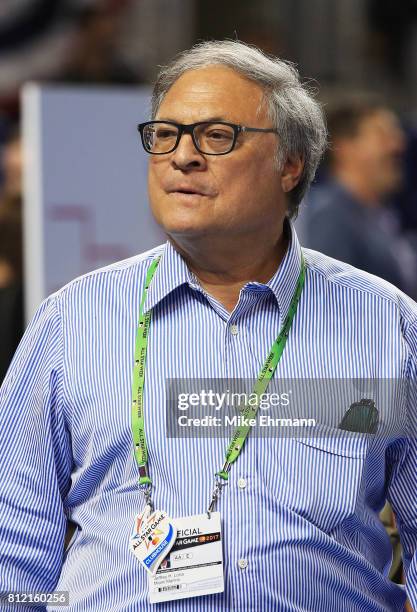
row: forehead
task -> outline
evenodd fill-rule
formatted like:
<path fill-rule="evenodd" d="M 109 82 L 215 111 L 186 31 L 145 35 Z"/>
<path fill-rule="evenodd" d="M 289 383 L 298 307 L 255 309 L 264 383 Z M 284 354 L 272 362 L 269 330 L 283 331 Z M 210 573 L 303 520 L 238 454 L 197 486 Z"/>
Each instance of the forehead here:
<path fill-rule="evenodd" d="M 381 133 L 401 131 L 401 127 L 397 116 L 390 110 L 381 108 L 376 110 L 372 113 L 363 118 L 360 124 L 360 128 L 362 132 L 370 132 Z"/>
<path fill-rule="evenodd" d="M 166 94 L 157 113 L 157 118 L 169 119 L 185 123 L 214 118 L 227 120 L 238 123 L 249 123 L 266 117 L 266 106 L 264 102 L 264 92 L 260 85 L 248 79 L 231 68 L 216 65 L 185 72 L 171 87 Z"/>

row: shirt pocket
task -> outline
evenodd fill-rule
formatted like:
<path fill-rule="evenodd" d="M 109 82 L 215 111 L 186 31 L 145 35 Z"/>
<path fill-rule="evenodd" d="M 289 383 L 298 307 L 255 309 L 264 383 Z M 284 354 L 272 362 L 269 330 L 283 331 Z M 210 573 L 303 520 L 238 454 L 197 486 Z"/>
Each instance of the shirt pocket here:
<path fill-rule="evenodd" d="M 323 531 L 328 533 L 356 512 L 363 497 L 361 484 L 364 472 L 364 465 L 373 438 L 372 434 L 362 434 L 343 431 L 319 425 L 314 428 L 313 436 L 309 433 L 293 438 L 282 438 L 279 442 L 279 457 L 270 463 L 273 467 L 266 476 L 266 482 L 271 483 L 272 472 L 276 469 L 276 478 L 273 478 L 273 493 L 279 503 L 285 506 Z"/>

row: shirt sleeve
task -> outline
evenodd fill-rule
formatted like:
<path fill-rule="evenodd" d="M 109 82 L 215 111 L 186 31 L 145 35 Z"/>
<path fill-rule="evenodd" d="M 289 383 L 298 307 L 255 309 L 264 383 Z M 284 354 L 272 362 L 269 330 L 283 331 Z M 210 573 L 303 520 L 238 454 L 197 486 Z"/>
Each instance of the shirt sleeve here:
<path fill-rule="evenodd" d="M 72 463 L 70 440 L 63 408 L 63 339 L 61 319 L 56 306 L 56 298 L 52 296 L 42 304 L 23 337 L 0 390 L 0 591 L 49 591 L 54 589 L 61 571 L 66 523 L 63 501 L 69 486 Z"/>
<path fill-rule="evenodd" d="M 409 328 L 405 338 L 410 349 L 407 372 L 408 384 L 407 429 L 406 444 L 401 448 L 394 449 L 392 467 L 389 474 L 387 497 L 393 509 L 403 551 L 403 562 L 406 581 L 406 592 L 413 609 L 417 611 L 417 324 Z"/>

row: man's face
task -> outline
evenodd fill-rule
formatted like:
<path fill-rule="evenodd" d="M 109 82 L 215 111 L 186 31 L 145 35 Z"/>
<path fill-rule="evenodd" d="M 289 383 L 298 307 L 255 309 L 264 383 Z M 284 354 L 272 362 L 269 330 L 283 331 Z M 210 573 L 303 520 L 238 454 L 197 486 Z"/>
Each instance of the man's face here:
<path fill-rule="evenodd" d="M 388 110 L 380 109 L 365 118 L 361 121 L 357 135 L 352 140 L 352 149 L 349 153 L 351 159 L 358 169 L 366 175 L 370 185 L 377 195 L 381 197 L 390 193 L 400 186 L 402 179 L 402 160 L 405 144 L 403 132 L 395 115 Z"/>
<path fill-rule="evenodd" d="M 286 208 L 286 198 L 282 185 L 281 172 L 277 170 L 275 158 L 279 137 L 273 133 L 247 133 L 239 134 L 234 150 L 226 155 L 215 156 L 202 154 L 197 151 L 189 134 L 183 134 L 176 150 L 171 153 L 162 155 L 150 155 L 148 186 L 152 211 L 159 224 L 173 237 L 226 234 L 230 236 L 253 232 L 261 239 L 264 231 L 275 232 L 279 237 Z M 173 85 L 166 94 L 155 119 L 173 121 L 184 124 L 202 121 L 221 120 L 253 127 L 273 127 L 267 116 L 261 87 L 228 68 L 221 66 L 212 66 L 186 72 Z"/>

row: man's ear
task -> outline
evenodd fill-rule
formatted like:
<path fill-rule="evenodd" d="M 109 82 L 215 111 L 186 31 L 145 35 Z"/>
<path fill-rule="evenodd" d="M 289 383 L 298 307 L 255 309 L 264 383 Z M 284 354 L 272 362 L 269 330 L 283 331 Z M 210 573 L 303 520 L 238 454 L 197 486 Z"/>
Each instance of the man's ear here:
<path fill-rule="evenodd" d="M 289 157 L 286 161 L 283 168 L 281 175 L 281 184 L 282 190 L 286 193 L 292 190 L 298 183 L 300 179 L 304 166 L 304 162 L 301 158 L 293 157 Z"/>

